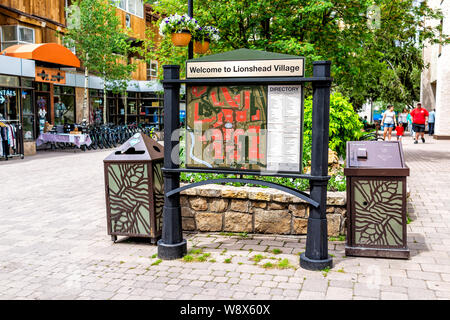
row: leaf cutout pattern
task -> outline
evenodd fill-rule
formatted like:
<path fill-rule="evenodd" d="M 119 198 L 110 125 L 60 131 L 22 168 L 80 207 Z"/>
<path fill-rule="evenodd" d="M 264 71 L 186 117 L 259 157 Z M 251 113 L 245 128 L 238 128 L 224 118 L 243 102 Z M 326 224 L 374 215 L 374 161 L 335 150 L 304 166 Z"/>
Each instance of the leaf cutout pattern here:
<path fill-rule="evenodd" d="M 147 164 L 112 164 L 108 166 L 109 192 L 109 200 L 112 232 L 132 234 L 152 235 L 150 219 L 150 213 L 151 199 L 149 196 L 149 187 L 148 168 Z"/>
<path fill-rule="evenodd" d="M 399 180 L 366 180 L 360 179 L 355 181 L 354 186 L 355 224 L 354 230 L 355 234 L 355 242 L 360 245 L 378 247 L 383 247 L 387 246 L 398 247 L 403 245 L 403 222 L 402 224 L 403 200 L 402 192 L 403 186 L 403 182 Z"/>
<path fill-rule="evenodd" d="M 155 204 L 154 208 L 155 212 L 156 230 L 162 230 L 162 221 L 164 201 L 164 182 L 162 172 L 162 168 L 163 162 L 157 162 L 159 163 L 154 163 L 153 168 L 153 182 L 154 200 Z"/>

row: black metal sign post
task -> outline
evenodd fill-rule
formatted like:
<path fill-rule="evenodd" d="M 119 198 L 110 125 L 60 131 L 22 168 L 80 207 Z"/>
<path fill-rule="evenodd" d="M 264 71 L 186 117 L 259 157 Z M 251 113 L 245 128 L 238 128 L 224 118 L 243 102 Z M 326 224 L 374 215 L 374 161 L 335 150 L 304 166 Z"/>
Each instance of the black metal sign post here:
<path fill-rule="evenodd" d="M 327 188 L 327 184 L 328 180 L 320 180 L 310 179 L 310 197 L 319 203 L 318 207 L 311 206 L 308 220 L 306 250 L 300 257 L 300 266 L 305 269 L 312 270 L 321 270 L 327 267 L 332 267 L 332 260 L 328 253 L 327 221 L 326 216 Z M 327 176 L 328 168 L 329 117 L 330 91 L 331 81 L 312 82 L 313 88 L 312 132 L 311 165 L 311 176 Z M 318 61 L 313 63 L 313 77 L 322 78 L 329 78 L 331 61 Z"/>
<path fill-rule="evenodd" d="M 327 174 L 328 162 L 328 142 L 330 90 L 332 79 L 330 75 L 331 62 L 327 61 L 318 61 L 313 63 L 313 77 L 309 78 L 301 77 L 267 77 L 189 79 L 179 80 L 179 66 L 174 65 L 163 66 L 164 70 L 164 165 L 165 201 L 163 215 L 163 224 L 162 237 L 158 244 L 158 256 L 162 259 L 173 259 L 182 258 L 186 253 L 186 242 L 182 237 L 180 198 L 179 193 L 183 190 L 201 185 L 216 183 L 237 182 L 259 184 L 278 189 L 296 196 L 310 204 L 310 214 L 308 222 L 306 249 L 305 253 L 300 256 L 300 266 L 305 269 L 312 270 L 321 270 L 328 267 L 332 267 L 332 260 L 328 253 L 328 245 L 326 211 L 327 185 L 329 178 Z M 180 84 L 209 86 L 207 85 L 288 85 L 302 85 L 309 82 L 313 84 L 313 94 L 311 174 L 304 174 L 300 172 L 264 172 L 236 170 L 227 170 L 199 168 L 179 168 L 179 155 L 178 150 L 179 136 L 173 136 L 179 127 L 179 98 Z M 190 184 L 180 187 L 180 172 L 220 173 L 244 175 L 269 176 L 309 179 L 311 190 L 310 194 L 274 183 L 254 179 L 232 178 L 211 179 Z"/>
<path fill-rule="evenodd" d="M 167 197 L 167 193 L 180 187 L 180 172 L 171 172 L 163 169 L 165 195 L 163 211 L 163 223 L 162 236 L 158 243 L 158 258 L 169 260 L 180 258 L 186 254 L 187 250 L 186 240 L 182 236 L 182 229 L 180 201 L 179 193 Z M 172 150 L 178 151 L 179 135 L 179 107 L 180 83 L 172 82 L 168 83 L 164 82 L 164 169 L 175 169 L 179 168 L 179 157 L 178 152 L 173 159 Z M 163 65 L 164 79 L 171 80 L 179 80 L 179 65 Z"/>

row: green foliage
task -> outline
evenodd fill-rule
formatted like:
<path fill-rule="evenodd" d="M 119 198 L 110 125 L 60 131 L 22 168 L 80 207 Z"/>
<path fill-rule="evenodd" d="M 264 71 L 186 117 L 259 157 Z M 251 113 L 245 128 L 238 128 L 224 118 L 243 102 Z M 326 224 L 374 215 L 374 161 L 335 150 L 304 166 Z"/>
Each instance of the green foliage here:
<path fill-rule="evenodd" d="M 151 266 L 158 265 L 163 261 L 160 259 L 157 260 L 151 264 Z"/>
<path fill-rule="evenodd" d="M 104 79 L 107 89 L 118 91 L 125 91 L 127 86 L 127 81 L 131 79 L 131 73 L 136 69 L 136 65 L 132 63 L 128 63 L 128 56 L 133 50 L 126 30 L 122 28 L 120 19 L 116 14 L 115 8 L 106 1 L 100 0 L 77 0 L 67 9 L 68 13 L 68 23 L 67 32 L 62 36 L 64 44 L 70 47 L 75 47 L 78 56 L 82 61 L 84 66 Z"/>
<path fill-rule="evenodd" d="M 346 141 L 358 140 L 362 133 L 363 125 L 353 107 L 351 103 L 344 97 L 340 93 L 336 92 L 331 95 L 330 100 L 330 111 L 329 134 L 329 148 L 337 152 L 339 156 L 345 157 Z M 305 144 L 311 144 L 310 140 L 312 132 L 312 97 L 310 97 L 305 100 L 304 107 L 304 136 Z"/>
<path fill-rule="evenodd" d="M 213 25 L 221 31 L 221 39 L 211 49 L 213 53 L 242 48 L 256 49 L 302 56 L 306 57 L 306 74 L 311 76 L 313 60 L 332 60 L 332 73 L 335 88 L 351 99 L 354 106 L 359 107 L 368 100 L 376 101 L 380 99 L 408 104 L 418 97 L 419 72 L 425 67 L 421 58 L 421 52 L 424 41 L 448 43 L 450 38 L 442 33 L 438 23 L 434 26 L 426 26 L 422 21 L 434 19 L 440 20 L 442 15 L 439 11 L 430 9 L 425 1 L 408 0 L 400 1 L 378 0 L 328 0 L 322 1 L 300 0 L 236 0 L 228 1 L 206 0 L 195 0 L 194 5 L 194 15 L 202 25 Z M 187 0 L 168 0 L 154 1 L 148 0 L 158 12 L 168 15 L 187 11 Z"/>

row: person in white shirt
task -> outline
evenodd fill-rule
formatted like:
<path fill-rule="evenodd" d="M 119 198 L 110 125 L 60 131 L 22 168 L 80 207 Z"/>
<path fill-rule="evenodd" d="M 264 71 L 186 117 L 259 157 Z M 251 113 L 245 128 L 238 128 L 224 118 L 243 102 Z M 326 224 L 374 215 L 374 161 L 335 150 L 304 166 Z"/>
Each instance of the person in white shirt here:
<path fill-rule="evenodd" d="M 394 107 L 393 105 L 388 105 L 387 110 L 384 112 L 383 117 L 381 123 L 384 126 L 383 139 L 386 140 L 386 135 L 388 135 L 388 141 L 392 140 L 391 139 L 392 131 L 397 125 L 397 121 L 395 116 Z"/>

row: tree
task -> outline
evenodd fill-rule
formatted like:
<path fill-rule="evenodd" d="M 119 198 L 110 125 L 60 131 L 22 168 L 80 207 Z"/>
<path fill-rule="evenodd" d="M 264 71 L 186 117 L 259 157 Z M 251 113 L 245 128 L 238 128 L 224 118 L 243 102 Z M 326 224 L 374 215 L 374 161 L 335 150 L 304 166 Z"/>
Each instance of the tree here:
<path fill-rule="evenodd" d="M 68 11 L 68 25 L 67 32 L 63 35 L 64 43 L 70 47 L 75 47 L 77 55 L 83 63 L 85 70 L 85 89 L 83 105 L 83 117 L 88 120 L 87 111 L 88 77 L 89 72 L 97 73 L 103 80 L 104 86 L 104 98 L 103 119 L 106 124 L 106 91 L 111 90 L 115 92 L 125 92 L 132 73 L 136 68 L 135 64 L 129 62 L 128 56 L 133 50 L 126 30 L 122 27 L 119 19 L 116 15 L 116 9 L 105 0 L 76 0 Z"/>
<path fill-rule="evenodd" d="M 306 57 L 306 75 L 312 75 L 311 62 L 315 60 L 332 60 L 333 88 L 349 97 L 354 106 L 358 107 L 368 100 L 387 99 L 408 104 L 417 98 L 418 75 L 424 67 L 420 53 L 423 41 L 439 41 L 439 28 L 424 27 L 423 20 L 440 18 L 440 12 L 431 10 L 424 1 L 416 5 L 416 0 L 331 0 L 327 1 L 303 0 L 257 0 L 233 0 L 227 1 L 205 0 L 194 0 L 194 16 L 203 24 L 219 27 L 221 39 L 212 49 L 212 53 L 241 48 L 259 49 L 302 56 Z M 182 0 L 151 1 L 155 9 L 162 14 L 182 13 L 187 11 L 187 1 Z"/>

